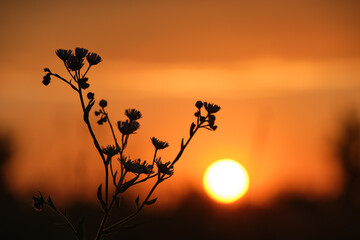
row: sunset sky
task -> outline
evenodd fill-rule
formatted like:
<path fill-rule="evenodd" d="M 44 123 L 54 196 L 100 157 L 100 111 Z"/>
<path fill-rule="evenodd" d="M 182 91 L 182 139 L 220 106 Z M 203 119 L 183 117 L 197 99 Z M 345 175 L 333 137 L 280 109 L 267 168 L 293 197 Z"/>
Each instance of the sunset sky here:
<path fill-rule="evenodd" d="M 293 1 L 289 0 L 217 1 L 184 0 L 176 1 L 155 0 L 151 1 L 37 1 L 0 1 L 0 108 L 0 131 L 12 133 L 16 144 L 13 159 L 6 167 L 5 176 L 14 195 L 20 198 L 41 190 L 67 202 L 84 194 L 95 202 L 95 189 L 103 179 L 103 170 L 81 116 L 80 102 L 73 91 L 55 78 L 47 88 L 41 84 L 44 66 L 67 78 L 66 71 L 54 51 L 59 48 L 72 49 L 81 46 L 99 54 L 104 60 L 89 72 L 90 89 L 98 100 L 105 98 L 109 103 L 109 111 L 114 122 L 125 118 L 123 114 L 126 108 L 138 108 L 143 114 L 140 131 L 130 141 L 128 154 L 150 160 L 153 153 L 150 137 L 154 136 L 169 142 L 170 147 L 161 153 L 164 159 L 172 160 L 179 149 L 182 137 L 187 137 L 194 113 L 196 100 L 213 102 L 223 107 L 217 116 L 218 129 L 214 132 L 200 131 L 175 169 L 173 178 L 161 185 L 156 193 L 164 204 L 182 197 L 191 188 L 203 192 L 202 177 L 208 165 L 219 159 L 230 158 L 239 162 L 249 171 L 250 187 L 243 200 L 255 204 L 269 203 L 277 194 L 286 191 L 299 192 L 310 198 L 332 198 L 341 190 L 342 174 L 334 155 L 334 144 L 343 118 L 350 110 L 360 110 L 360 2 L 355 0 L 316 0 Z M 103 147 L 111 143 L 111 134 L 105 126 L 95 126 Z"/>

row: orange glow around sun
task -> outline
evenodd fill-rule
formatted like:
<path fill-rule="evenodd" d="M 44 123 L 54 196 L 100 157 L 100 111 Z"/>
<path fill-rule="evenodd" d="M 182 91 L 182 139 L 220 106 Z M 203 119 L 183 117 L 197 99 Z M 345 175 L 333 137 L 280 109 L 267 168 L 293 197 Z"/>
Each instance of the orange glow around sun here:
<path fill-rule="evenodd" d="M 249 185 L 249 178 L 247 172 L 243 166 L 237 162 L 233 160 L 229 159 L 224 159 L 215 162 L 208 167 L 204 175 L 203 181 L 204 187 L 209 196 L 214 200 L 221 203 L 231 203 L 239 199 L 247 192 Z"/>

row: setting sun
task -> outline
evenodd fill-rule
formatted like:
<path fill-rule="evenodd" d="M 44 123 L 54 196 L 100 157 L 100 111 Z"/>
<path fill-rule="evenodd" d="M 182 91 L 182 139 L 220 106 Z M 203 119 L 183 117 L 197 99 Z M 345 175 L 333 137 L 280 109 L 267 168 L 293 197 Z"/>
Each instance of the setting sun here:
<path fill-rule="evenodd" d="M 244 167 L 237 162 L 233 160 L 229 159 L 224 159 L 215 162 L 208 167 L 204 175 L 203 181 L 204 187 L 209 196 L 216 201 L 223 203 L 231 203 L 237 200 L 243 196 L 247 192 L 249 184 L 249 178 L 247 172 Z"/>

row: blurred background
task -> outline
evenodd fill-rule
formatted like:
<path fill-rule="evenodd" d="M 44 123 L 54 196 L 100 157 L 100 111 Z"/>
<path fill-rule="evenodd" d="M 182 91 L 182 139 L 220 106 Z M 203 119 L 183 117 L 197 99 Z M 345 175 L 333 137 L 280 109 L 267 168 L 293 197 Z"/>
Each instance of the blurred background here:
<path fill-rule="evenodd" d="M 137 134 L 131 137 L 127 154 L 134 158 L 151 159 L 154 150 L 150 140 L 153 136 L 169 142 L 170 147 L 160 153 L 164 160 L 173 160 L 180 147 L 181 138 L 188 136 L 189 128 L 194 116 L 196 100 L 213 102 L 223 107 L 217 115 L 218 128 L 215 132 L 199 131 L 176 167 L 174 176 L 159 187 L 154 194 L 159 200 L 131 223 L 140 225 L 120 233 L 128 237 L 156 239 L 262 239 L 266 238 L 297 239 L 324 237 L 331 239 L 359 237 L 360 209 L 360 17 L 360 3 L 354 0 L 274 1 L 197 0 L 169 1 L 89 1 L 1 1 L 0 3 L 0 109 L 0 210 L 2 214 L 0 229 L 2 239 L 70 239 L 72 233 L 65 227 L 60 225 L 61 220 L 49 211 L 35 212 L 31 206 L 31 196 L 40 191 L 46 196 L 50 194 L 57 206 L 68 211 L 75 224 L 84 216 L 88 236 L 92 235 L 101 215 L 96 197 L 96 189 L 103 180 L 103 168 L 81 116 L 81 107 L 76 95 L 69 87 L 54 78 L 47 87 L 41 84 L 44 66 L 68 79 L 67 72 L 55 54 L 55 49 L 83 47 L 99 54 L 104 60 L 88 73 L 90 88 L 97 100 L 107 99 L 111 121 L 125 120 L 124 109 L 135 108 L 142 112 L 141 127 Z M 247 169 L 250 179 L 249 191 L 239 201 L 226 205 L 213 202 L 205 193 L 202 182 L 204 172 L 212 162 L 225 158 L 235 159 Z M 145 197 L 150 185 L 145 184 L 129 191 L 123 199 L 118 215 L 132 212 L 137 194 Z M 94 129 L 103 146 L 113 143 L 108 127 L 95 125 L 97 119 L 93 116 Z"/>

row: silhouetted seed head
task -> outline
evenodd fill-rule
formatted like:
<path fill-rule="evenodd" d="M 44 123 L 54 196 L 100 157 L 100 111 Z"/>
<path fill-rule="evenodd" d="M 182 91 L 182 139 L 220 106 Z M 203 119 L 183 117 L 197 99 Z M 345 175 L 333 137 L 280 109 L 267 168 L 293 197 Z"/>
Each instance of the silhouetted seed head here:
<path fill-rule="evenodd" d="M 102 152 L 107 155 L 107 156 L 112 157 L 120 152 L 120 149 L 119 148 L 112 145 L 108 145 L 107 147 L 102 149 Z"/>
<path fill-rule="evenodd" d="M 146 163 L 146 161 L 145 160 L 142 164 L 141 161 L 141 159 L 133 160 L 133 161 L 129 159 L 125 158 L 119 159 L 122 164 L 127 171 L 132 172 L 138 174 L 149 174 L 153 172 L 153 166 Z"/>
<path fill-rule="evenodd" d="M 48 73 L 43 77 L 43 79 L 42 83 L 46 86 L 50 83 L 51 78 L 50 75 L 52 74 Z"/>
<path fill-rule="evenodd" d="M 142 116 L 142 114 L 140 113 L 141 112 L 135 109 L 127 109 L 126 111 L 125 109 L 125 114 L 129 119 L 131 121 L 137 120 L 141 118 Z"/>
<path fill-rule="evenodd" d="M 203 102 L 201 101 L 197 101 L 195 105 L 198 109 L 202 108 L 203 104 Z"/>
<path fill-rule="evenodd" d="M 35 210 L 37 211 L 41 211 L 44 207 L 45 202 L 42 196 L 37 196 L 39 197 L 33 196 L 32 199 L 32 204 Z"/>
<path fill-rule="evenodd" d="M 205 108 L 209 114 L 215 113 L 219 111 L 220 109 L 220 107 L 218 105 L 210 103 L 205 102 L 204 105 Z"/>
<path fill-rule="evenodd" d="M 100 112 L 98 111 L 93 112 L 95 113 L 95 117 L 96 116 L 100 115 Z"/>
<path fill-rule="evenodd" d="M 162 163 L 161 158 L 157 159 L 155 160 L 157 161 L 155 161 L 157 165 L 158 169 L 159 172 L 167 175 L 173 175 L 174 171 L 173 166 L 169 166 L 171 165 L 170 162 Z"/>
<path fill-rule="evenodd" d="M 92 92 L 88 92 L 87 94 L 87 98 L 90 100 L 94 98 L 94 93 Z"/>
<path fill-rule="evenodd" d="M 79 70 L 83 67 L 84 63 L 83 64 L 83 59 L 80 59 L 73 55 L 71 55 L 66 61 L 66 65 L 70 70 L 75 71 Z"/>
<path fill-rule="evenodd" d="M 99 102 L 99 106 L 103 108 L 105 108 L 107 105 L 107 101 L 103 99 Z"/>
<path fill-rule="evenodd" d="M 81 59 L 85 57 L 87 55 L 88 51 L 87 49 L 81 48 L 79 48 L 79 47 L 75 49 L 75 54 L 77 58 Z"/>
<path fill-rule="evenodd" d="M 50 73 L 51 72 L 49 68 L 44 68 L 44 72 L 46 72 Z"/>
<path fill-rule="evenodd" d="M 198 111 L 197 110 L 194 114 L 195 118 L 196 117 L 200 116 L 200 112 Z"/>
<path fill-rule="evenodd" d="M 65 62 L 71 55 L 72 51 L 73 50 L 58 49 L 55 51 L 57 56 L 62 60 Z"/>
<path fill-rule="evenodd" d="M 206 118 L 207 117 L 201 116 L 200 117 L 200 123 L 204 123 Z"/>
<path fill-rule="evenodd" d="M 169 146 L 169 144 L 167 142 L 161 141 L 158 139 L 154 137 L 151 138 L 152 143 L 157 150 L 165 149 L 165 148 Z"/>
<path fill-rule="evenodd" d="M 213 128 L 211 129 L 215 131 L 217 128 L 216 124 L 215 126 L 210 127 Z"/>
<path fill-rule="evenodd" d="M 86 57 L 89 64 L 90 65 L 95 65 L 101 62 L 102 59 L 101 58 L 98 54 L 94 53 L 89 53 Z"/>
<path fill-rule="evenodd" d="M 131 121 L 131 122 L 128 120 L 124 121 L 118 121 L 118 128 L 120 132 L 124 135 L 127 135 L 135 133 L 135 132 L 140 126 L 140 124 L 136 121 Z"/>

